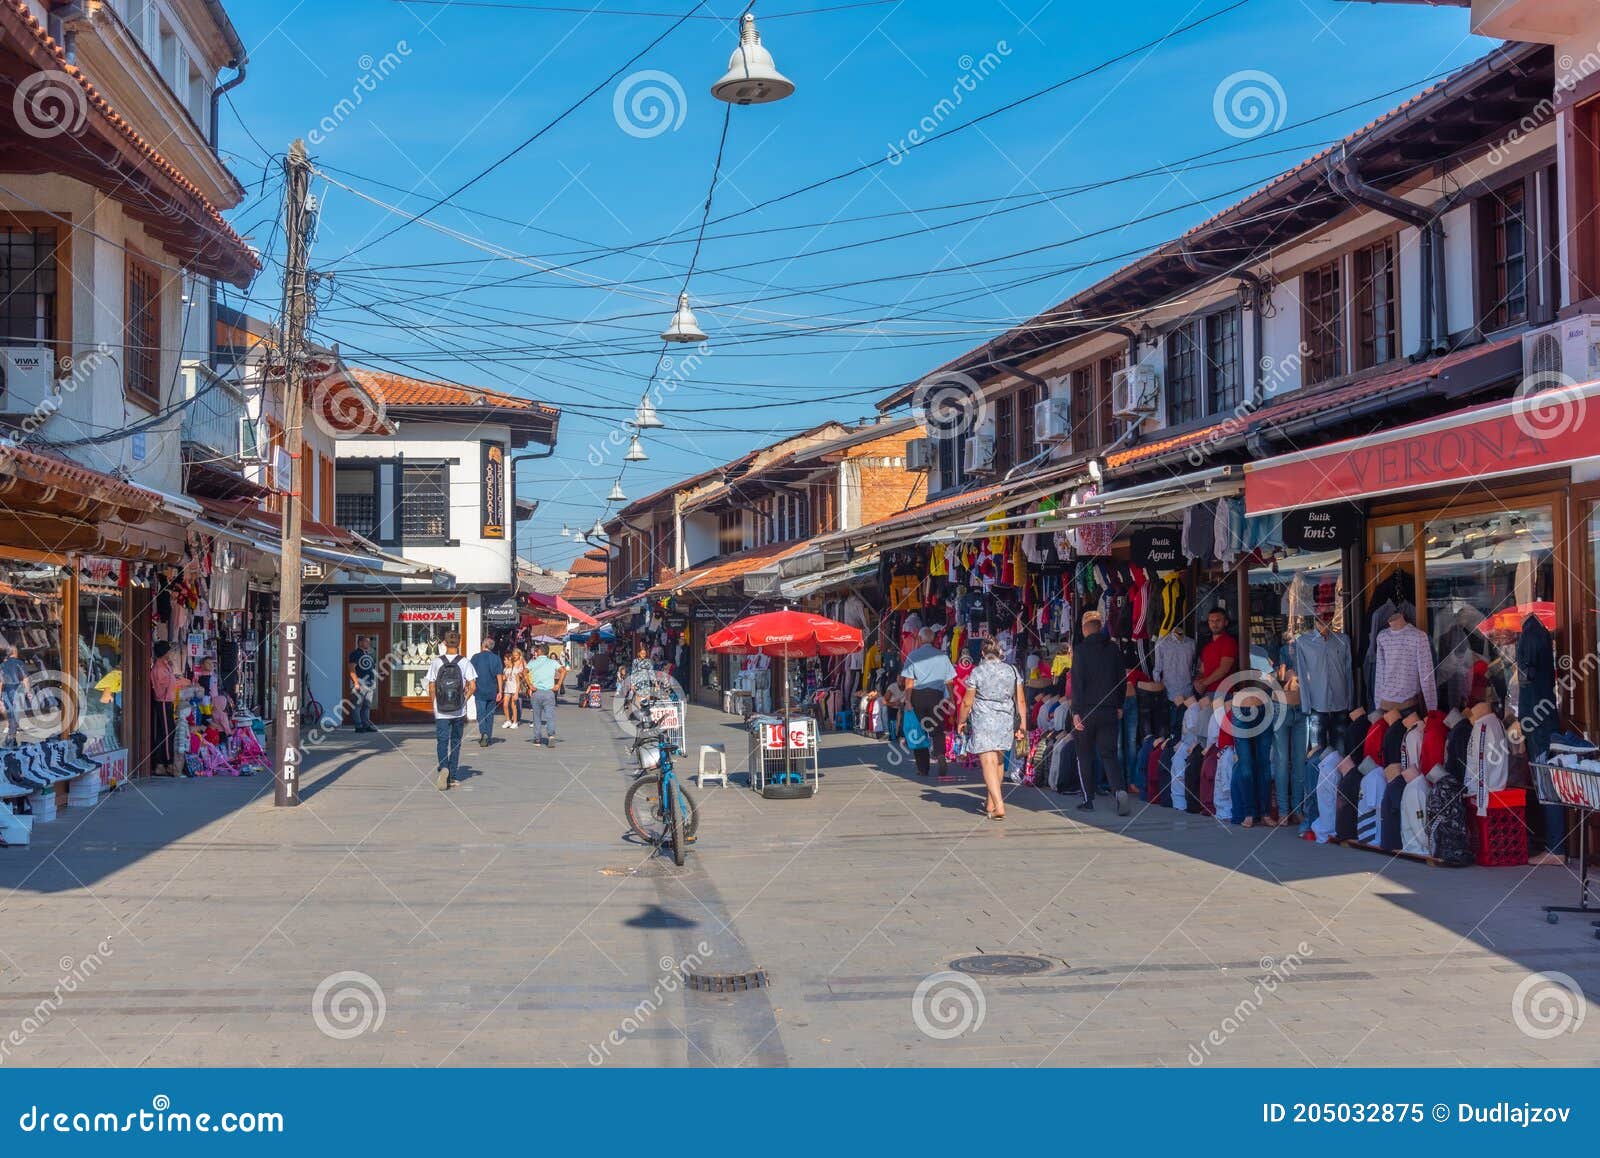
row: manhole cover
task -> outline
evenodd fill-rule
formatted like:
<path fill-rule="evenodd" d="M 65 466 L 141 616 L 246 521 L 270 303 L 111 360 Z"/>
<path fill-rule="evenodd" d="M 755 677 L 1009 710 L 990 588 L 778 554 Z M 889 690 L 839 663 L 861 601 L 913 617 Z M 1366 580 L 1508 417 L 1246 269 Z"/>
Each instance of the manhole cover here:
<path fill-rule="evenodd" d="M 746 991 L 768 987 L 769 980 L 764 970 L 756 970 L 734 974 L 716 974 L 685 972 L 684 979 L 688 989 L 704 992 L 725 993 Z"/>
<path fill-rule="evenodd" d="M 1055 962 L 1037 956 L 1008 954 L 983 954 L 956 959 L 950 963 L 950 968 L 963 973 L 988 976 L 1016 976 L 1033 974 L 1046 971 L 1054 967 Z"/>
<path fill-rule="evenodd" d="M 601 875 L 613 877 L 648 877 L 664 875 L 666 871 L 663 867 L 653 862 L 646 862 L 640 865 L 630 866 L 610 866 L 599 869 Z"/>

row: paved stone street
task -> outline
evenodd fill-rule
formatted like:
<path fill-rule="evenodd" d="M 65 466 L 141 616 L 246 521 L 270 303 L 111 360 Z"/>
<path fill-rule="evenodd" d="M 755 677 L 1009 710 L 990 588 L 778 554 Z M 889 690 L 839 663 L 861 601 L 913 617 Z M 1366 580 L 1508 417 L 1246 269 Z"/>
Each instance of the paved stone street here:
<path fill-rule="evenodd" d="M 1118 823 L 1105 806 L 1085 825 L 1064 796 L 1016 789 L 1003 825 L 979 817 L 976 779 L 932 785 L 892 762 L 888 746 L 845 735 L 827 738 L 823 791 L 814 801 L 766 801 L 739 786 L 703 790 L 700 841 L 683 870 L 623 838 L 623 742 L 611 714 L 565 706 L 557 748 L 535 749 L 526 730 L 497 730 L 493 748 L 465 746 L 466 784 L 444 796 L 430 786 L 431 731 L 337 737 L 317 754 L 300 810 L 273 810 L 267 780 L 160 780 L 38 827 L 33 847 L 1 851 L 0 1052 L 8 1065 L 437 1064 L 643 1065 L 1518 1064 L 1600 1062 L 1600 1016 L 1572 1032 L 1544 1028 L 1555 997 L 1527 979 L 1537 971 L 1564 972 L 1600 997 L 1600 949 L 1586 918 L 1548 925 L 1537 906 L 1574 900 L 1576 879 L 1563 868 L 1441 870 L 1153 810 Z M 675 964 L 697 956 L 711 973 L 766 968 L 771 988 L 727 996 L 682 991 Z M 980 952 L 1045 957 L 1049 968 L 1023 975 L 933 979 L 955 959 Z M 689 746 L 721 740 L 742 769 L 745 739 L 730 716 L 692 709 Z"/>

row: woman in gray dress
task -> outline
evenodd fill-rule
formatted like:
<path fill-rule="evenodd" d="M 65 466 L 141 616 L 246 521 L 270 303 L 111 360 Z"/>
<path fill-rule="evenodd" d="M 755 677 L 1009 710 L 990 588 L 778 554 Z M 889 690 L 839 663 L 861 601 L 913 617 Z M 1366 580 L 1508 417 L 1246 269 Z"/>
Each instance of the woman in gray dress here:
<path fill-rule="evenodd" d="M 977 754 L 987 791 L 984 813 L 992 820 L 1004 819 L 1004 802 L 1001 794 L 1003 753 L 1011 749 L 1015 741 L 1025 737 L 1026 707 L 1022 681 L 1015 668 L 1003 661 L 999 643 L 992 638 L 983 641 L 982 661 L 972 672 L 958 713 L 957 731 L 971 723 L 971 751 Z"/>

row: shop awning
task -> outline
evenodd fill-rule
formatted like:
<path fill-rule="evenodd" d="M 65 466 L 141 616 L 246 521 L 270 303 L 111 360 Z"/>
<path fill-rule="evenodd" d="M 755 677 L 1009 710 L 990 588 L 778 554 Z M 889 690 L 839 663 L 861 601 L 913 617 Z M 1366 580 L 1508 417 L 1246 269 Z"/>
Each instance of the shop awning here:
<path fill-rule="evenodd" d="M 927 542 L 956 542 L 983 537 L 1003 537 L 1071 529 L 1088 523 L 1156 521 L 1172 517 L 1201 502 L 1239 494 L 1244 485 L 1241 467 L 1222 466 L 1098 495 L 1092 502 L 1078 507 L 1062 507 L 1050 512 L 1037 512 L 990 521 L 983 520 L 960 524 L 926 537 Z"/>
<path fill-rule="evenodd" d="M 833 588 L 850 585 L 874 575 L 878 571 L 880 556 L 877 551 L 844 565 L 783 582 L 778 590 L 784 599 L 799 599 L 822 593 Z"/>
<path fill-rule="evenodd" d="M 961 523 L 969 522 L 994 509 L 1026 503 L 1087 481 L 1081 464 L 1075 462 L 1051 467 L 1013 479 L 1001 481 L 957 494 L 944 496 L 876 522 L 818 537 L 813 544 L 824 552 L 852 546 L 872 545 L 881 551 L 922 541 L 933 532 Z"/>
<path fill-rule="evenodd" d="M 382 577 L 417 578 L 441 577 L 453 581 L 454 576 L 445 569 L 388 552 L 355 532 L 308 521 L 302 531 L 302 553 L 307 559 L 328 564 L 337 569 Z M 281 522 L 278 516 L 247 501 L 184 498 L 177 501 L 195 508 L 200 513 L 190 523 L 197 530 L 235 542 L 274 557 L 282 554 Z"/>
<path fill-rule="evenodd" d="M 701 591 L 742 580 L 747 575 L 775 564 L 779 560 L 806 550 L 813 546 L 813 539 L 808 541 L 773 544 L 716 559 L 690 569 L 650 588 L 644 595 L 678 595 L 694 591 Z"/>
<path fill-rule="evenodd" d="M 1600 382 L 1543 391 L 1507 401 L 1459 410 L 1448 415 L 1257 462 L 1245 467 L 1246 514 L 1259 515 L 1444 486 L 1473 487 L 1485 481 L 1554 467 L 1600 455 Z"/>
<path fill-rule="evenodd" d="M 598 622 L 595 618 L 580 610 L 560 596 L 534 592 L 524 594 L 523 598 L 531 605 L 543 609 L 556 611 L 586 627 L 595 627 Z"/>

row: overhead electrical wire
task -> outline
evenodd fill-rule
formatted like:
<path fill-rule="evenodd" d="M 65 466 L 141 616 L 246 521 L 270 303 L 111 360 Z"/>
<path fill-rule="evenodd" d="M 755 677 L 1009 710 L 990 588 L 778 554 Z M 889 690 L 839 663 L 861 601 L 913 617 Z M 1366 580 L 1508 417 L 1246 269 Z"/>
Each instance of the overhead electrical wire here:
<path fill-rule="evenodd" d="M 398 224 L 378 237 L 366 241 L 336 260 L 345 260 L 395 235 L 413 221 L 419 221 L 478 183 L 517 156 L 576 111 L 625 72 L 631 66 L 661 43 L 706 4 L 706 0 L 696 0 L 693 9 L 676 19 L 662 32 L 554 117 L 488 166 L 431 203 L 420 213 Z"/>

